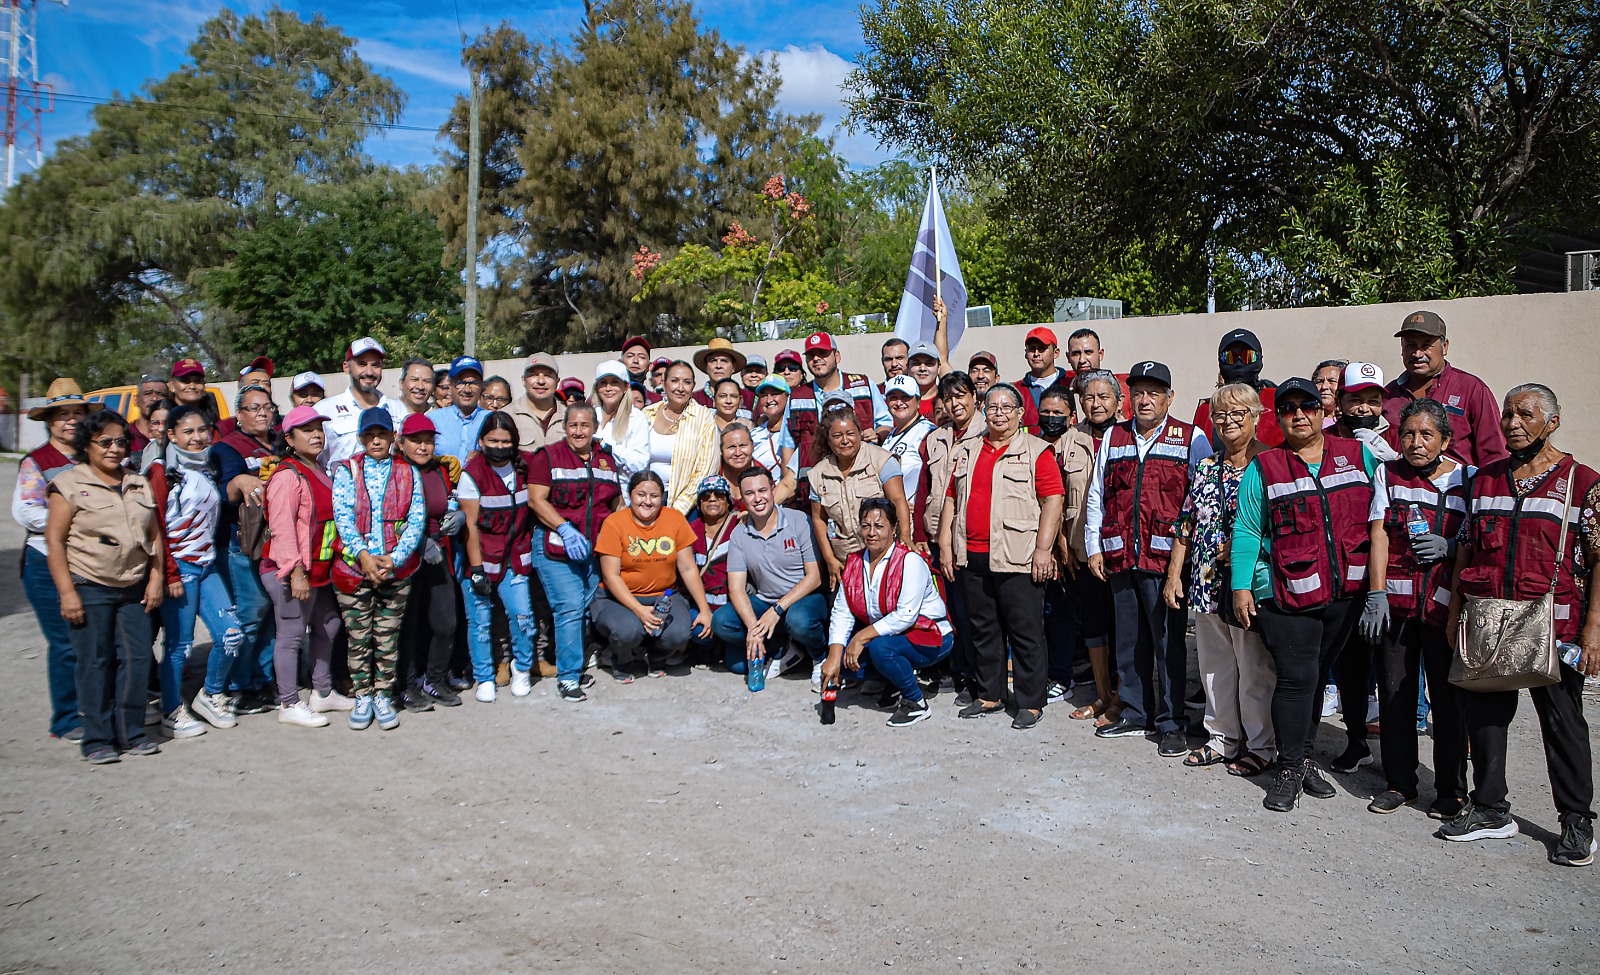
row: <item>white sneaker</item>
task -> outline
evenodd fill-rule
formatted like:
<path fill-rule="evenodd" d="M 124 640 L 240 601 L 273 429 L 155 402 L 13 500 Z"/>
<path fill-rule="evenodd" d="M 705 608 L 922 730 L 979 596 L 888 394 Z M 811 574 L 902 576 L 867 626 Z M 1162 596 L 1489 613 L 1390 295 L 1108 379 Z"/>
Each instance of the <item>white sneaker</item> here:
<path fill-rule="evenodd" d="M 165 717 L 160 708 L 159 702 L 153 701 L 147 701 L 147 705 L 143 723 L 146 726 L 153 726 L 161 724 L 164 721 Z"/>
<path fill-rule="evenodd" d="M 279 723 L 298 727 L 313 728 L 327 727 L 330 723 L 329 719 L 312 709 L 307 703 L 298 701 L 292 705 L 280 705 L 277 719 Z"/>
<path fill-rule="evenodd" d="M 814 693 L 821 694 L 822 674 L 822 661 L 817 661 L 813 663 L 811 675 L 811 688 Z"/>
<path fill-rule="evenodd" d="M 237 723 L 231 701 L 226 694 L 209 694 L 202 689 L 193 700 L 193 712 L 211 725 L 220 729 L 229 729 L 235 727 Z"/>
<path fill-rule="evenodd" d="M 792 643 L 789 643 L 785 652 L 775 664 L 776 669 L 769 667 L 768 679 L 774 678 L 795 668 L 804 662 L 806 655 Z"/>
<path fill-rule="evenodd" d="M 511 672 L 512 676 L 510 686 L 513 697 L 525 697 L 531 693 L 532 684 L 530 671 L 517 670 L 514 666 Z"/>
<path fill-rule="evenodd" d="M 309 706 L 312 711 L 317 713 L 347 711 L 351 710 L 354 703 L 352 699 L 332 689 L 325 695 L 313 690 L 309 696 Z"/>
<path fill-rule="evenodd" d="M 1325 688 L 1324 703 L 1322 709 L 1322 717 L 1331 717 L 1340 710 L 1340 700 L 1337 686 L 1329 683 Z"/>
<path fill-rule="evenodd" d="M 495 702 L 497 694 L 496 687 L 494 681 L 492 680 L 482 681 L 477 684 L 475 695 L 475 699 L 481 703 L 491 703 Z"/>
<path fill-rule="evenodd" d="M 181 704 L 169 714 L 163 716 L 160 723 L 163 731 L 172 739 L 197 737 L 207 732 L 207 726 L 193 715 L 187 706 Z"/>

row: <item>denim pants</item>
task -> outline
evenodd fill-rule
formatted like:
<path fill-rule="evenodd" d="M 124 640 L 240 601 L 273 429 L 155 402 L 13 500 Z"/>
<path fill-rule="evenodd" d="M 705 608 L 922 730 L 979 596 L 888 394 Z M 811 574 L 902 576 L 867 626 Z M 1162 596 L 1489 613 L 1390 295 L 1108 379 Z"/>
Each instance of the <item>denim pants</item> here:
<path fill-rule="evenodd" d="M 262 585 L 256 565 L 240 551 L 235 538 L 230 542 L 225 565 L 219 562 L 218 567 L 232 596 L 236 616 L 243 634 L 243 639 L 224 687 L 217 690 L 255 690 L 274 678 L 274 627 L 271 601 Z M 207 692 L 216 693 L 208 681 Z"/>
<path fill-rule="evenodd" d="M 922 646 L 911 642 L 905 634 L 877 637 L 867 642 L 862 662 L 867 663 L 888 683 L 899 691 L 904 699 L 914 703 L 924 698 L 916 679 L 917 670 L 929 667 L 948 657 L 954 647 L 954 637 L 950 634 L 944 635 L 939 646 Z"/>
<path fill-rule="evenodd" d="M 1169 608 L 1161 596 L 1165 576 L 1142 570 L 1126 570 L 1110 574 L 1109 580 L 1114 616 L 1114 649 L 1124 720 L 1162 734 L 1187 730 L 1187 716 L 1184 703 L 1187 677 L 1186 610 Z"/>
<path fill-rule="evenodd" d="M 214 564 L 198 565 L 179 560 L 176 565 L 185 591 L 181 597 L 164 599 L 160 607 L 165 635 L 164 654 L 159 668 L 162 712 L 168 715 L 183 702 L 182 679 L 186 662 L 193 645 L 196 620 L 202 618 L 212 639 L 212 646 L 207 663 L 204 687 L 207 693 L 214 694 L 223 692 L 243 642 L 243 634 L 227 589 Z"/>
<path fill-rule="evenodd" d="M 530 600 L 529 577 L 507 570 L 495 587 L 509 620 L 513 650 L 513 667 L 520 671 L 531 671 L 534 661 L 533 636 L 535 628 Z M 495 668 L 490 638 L 492 596 L 480 596 L 473 590 L 469 574 L 463 571 L 460 575 L 460 583 L 467 623 L 469 646 L 474 682 L 494 681 Z"/>
<path fill-rule="evenodd" d="M 550 604 L 554 621 L 554 639 L 558 681 L 577 681 L 581 677 L 585 660 L 585 636 L 589 606 L 598 590 L 599 574 L 597 560 L 594 556 L 581 560 L 552 557 L 546 553 L 545 544 L 548 532 L 542 528 L 533 533 L 533 566 Z"/>
<path fill-rule="evenodd" d="M 59 738 L 79 726 L 78 699 L 76 683 L 76 656 L 70 627 L 60 614 L 59 594 L 48 568 L 46 556 L 30 546 L 25 546 L 23 554 L 22 582 L 26 597 L 33 609 L 46 644 L 47 673 L 51 704 L 50 734 Z"/>
<path fill-rule="evenodd" d="M 145 740 L 144 718 L 151 651 L 150 618 L 141 602 L 145 591 L 142 583 L 123 588 L 103 586 L 74 577 L 75 587 L 85 612 L 84 625 L 70 627 L 72 643 L 76 654 L 76 682 L 83 734 L 81 745 L 84 756 L 103 746 L 130 748 Z"/>
<path fill-rule="evenodd" d="M 769 660 L 781 656 L 784 639 L 791 639 L 816 662 L 826 655 L 826 630 L 829 617 L 829 607 L 825 596 L 819 592 L 813 592 L 797 601 L 790 607 L 766 641 L 765 657 Z M 717 609 L 713 615 L 712 628 L 714 635 L 726 645 L 726 664 L 734 674 L 746 673 L 746 645 L 747 628 L 735 609 L 730 603 Z M 752 594 L 749 599 L 753 613 L 758 619 L 773 605 Z"/>

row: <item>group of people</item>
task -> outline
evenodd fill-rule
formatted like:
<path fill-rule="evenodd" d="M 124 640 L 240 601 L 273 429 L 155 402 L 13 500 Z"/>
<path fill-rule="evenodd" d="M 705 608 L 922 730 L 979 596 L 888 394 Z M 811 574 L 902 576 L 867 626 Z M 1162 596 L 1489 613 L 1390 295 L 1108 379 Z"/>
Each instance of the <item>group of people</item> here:
<path fill-rule="evenodd" d="M 935 342 L 884 342 L 882 382 L 844 369 L 838 344 L 823 331 L 766 362 L 716 338 L 689 361 L 655 358 L 649 340 L 635 336 L 584 385 L 545 353 L 527 358 L 519 395 L 474 358 L 402 364 L 400 400 L 379 391 L 387 353 L 370 337 L 347 348 L 347 390 L 328 397 L 315 373 L 296 376 L 286 413 L 272 399 L 265 356 L 243 369 L 231 417 L 220 422 L 197 361 L 140 382 L 134 421 L 85 401 L 72 379 L 59 379 L 30 415 L 46 423 L 50 440 L 22 462 L 12 512 L 27 530 L 23 582 L 48 643 L 53 736 L 76 741 L 91 764 L 157 752 L 148 723 L 177 740 L 236 725 L 239 714 L 273 709 L 285 725 L 397 728 L 401 713 L 530 694 L 535 680 L 552 676 L 560 699 L 582 703 L 600 671 L 622 684 L 685 667 L 723 667 L 752 685 L 810 663 L 811 688 L 829 700 L 856 686 L 899 729 L 929 718 L 930 696 L 949 686 L 962 719 L 1005 713 L 1024 731 L 1057 705 L 1107 739 L 1151 739 L 1162 757 L 1264 780 L 1269 811 L 1336 794 L 1313 755 L 1325 697 L 1342 700 L 1348 745 L 1326 768 L 1344 775 L 1372 762 L 1367 692 L 1374 687 L 1385 789 L 1367 808 L 1384 814 L 1421 801 L 1419 735 L 1432 715 L 1433 795 L 1424 808 L 1447 841 L 1514 835 L 1506 788 L 1507 734 L 1518 692 L 1467 690 L 1450 683 L 1464 599 L 1553 599 L 1561 680 L 1532 690 L 1561 827 L 1554 862 L 1586 866 L 1594 853 L 1592 764 L 1581 696 L 1585 678 L 1600 675 L 1600 612 L 1586 585 L 1600 554 L 1600 476 L 1554 446 L 1561 406 L 1545 385 L 1521 384 L 1498 401 L 1482 381 L 1449 365 L 1445 321 L 1429 310 L 1407 315 L 1398 332 L 1403 373 L 1388 383 L 1377 363 L 1325 360 L 1303 378 L 1264 380 L 1261 342 L 1242 328 L 1221 338 L 1215 392 L 1180 420 L 1168 366 L 1150 359 L 1113 374 L 1095 331 L 1026 333 L 1027 374 L 1007 383 L 988 351 L 951 364 L 940 308 Z M 1191 612 L 1204 706 L 1200 729 L 1189 726 L 1187 634 Z M 213 637 L 198 688 L 184 689 L 197 618 Z M 1072 709 L 1075 676 L 1093 687 Z"/>

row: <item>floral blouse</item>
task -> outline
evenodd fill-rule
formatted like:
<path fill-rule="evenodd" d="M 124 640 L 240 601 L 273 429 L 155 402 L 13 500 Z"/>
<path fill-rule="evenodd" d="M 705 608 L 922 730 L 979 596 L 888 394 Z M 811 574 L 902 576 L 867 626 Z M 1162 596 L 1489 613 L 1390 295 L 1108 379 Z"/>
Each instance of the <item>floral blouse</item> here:
<path fill-rule="evenodd" d="M 1190 543 L 1192 570 L 1188 596 L 1191 605 L 1198 613 L 1218 613 L 1218 595 L 1228 588 L 1228 568 L 1227 551 L 1237 510 L 1237 494 L 1245 468 L 1234 468 L 1217 454 L 1203 459 L 1196 465 L 1177 525 L 1177 535 Z"/>

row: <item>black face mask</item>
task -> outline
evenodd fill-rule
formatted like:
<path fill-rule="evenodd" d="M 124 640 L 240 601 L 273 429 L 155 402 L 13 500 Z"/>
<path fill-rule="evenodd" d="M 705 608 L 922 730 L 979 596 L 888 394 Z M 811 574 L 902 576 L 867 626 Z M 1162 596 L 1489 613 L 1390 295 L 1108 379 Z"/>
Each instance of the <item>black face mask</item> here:
<path fill-rule="evenodd" d="M 482 452 L 486 460 L 493 466 L 503 466 L 513 460 L 516 451 L 516 447 L 485 447 Z"/>
<path fill-rule="evenodd" d="M 1045 437 L 1053 440 L 1064 434 L 1071 425 L 1071 417 L 1063 415 L 1040 415 L 1039 420 L 1040 433 Z"/>
<path fill-rule="evenodd" d="M 1382 416 L 1359 416 L 1347 415 L 1341 418 L 1341 422 L 1350 430 L 1377 429 L 1381 420 Z"/>
<path fill-rule="evenodd" d="M 1225 384 L 1241 383 L 1253 386 L 1258 385 L 1263 363 L 1259 361 L 1254 363 L 1242 364 L 1219 364 L 1219 370 Z"/>
<path fill-rule="evenodd" d="M 1509 454 L 1513 467 L 1521 466 L 1529 462 L 1543 450 L 1548 436 L 1542 435 L 1523 448 L 1510 450 Z"/>
<path fill-rule="evenodd" d="M 1103 435 L 1116 421 L 1114 417 L 1102 423 L 1097 423 L 1093 421 L 1087 421 L 1089 427 L 1095 431 L 1096 435 Z"/>
<path fill-rule="evenodd" d="M 1443 461 L 1443 455 L 1441 454 L 1434 458 L 1434 460 L 1425 465 L 1412 465 L 1415 470 L 1424 477 L 1431 479 Z"/>

